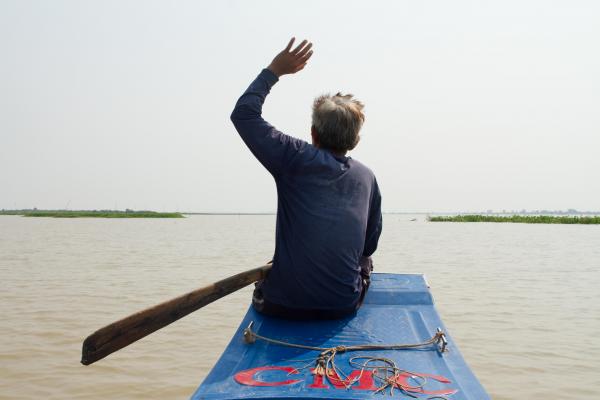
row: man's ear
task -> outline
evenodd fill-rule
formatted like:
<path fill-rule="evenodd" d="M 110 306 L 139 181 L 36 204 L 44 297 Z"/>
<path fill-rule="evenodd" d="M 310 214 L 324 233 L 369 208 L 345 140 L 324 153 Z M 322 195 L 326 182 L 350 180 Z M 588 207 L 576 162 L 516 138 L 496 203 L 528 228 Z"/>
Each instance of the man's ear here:
<path fill-rule="evenodd" d="M 318 134 L 314 126 L 315 125 L 311 126 L 311 133 L 312 143 L 315 147 L 319 147 L 319 141 Z"/>

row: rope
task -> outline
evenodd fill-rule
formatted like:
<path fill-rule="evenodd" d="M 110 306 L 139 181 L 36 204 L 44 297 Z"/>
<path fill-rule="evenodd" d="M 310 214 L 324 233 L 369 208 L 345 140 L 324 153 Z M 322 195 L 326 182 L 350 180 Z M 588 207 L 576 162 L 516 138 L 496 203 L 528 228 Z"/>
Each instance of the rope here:
<path fill-rule="evenodd" d="M 376 345 L 371 344 L 347 346 L 323 347 L 312 346 L 288 342 L 267 337 L 258 334 L 252 330 L 253 322 L 242 332 L 246 343 L 254 343 L 257 339 L 277 345 L 308 350 L 319 351 L 319 355 L 315 361 L 313 374 L 326 377 L 332 384 L 342 385 L 347 389 L 362 378 L 365 371 L 370 371 L 372 375 L 380 384 L 375 393 L 382 393 L 389 389 L 392 396 L 395 388 L 399 389 L 403 394 L 416 398 L 412 393 L 421 393 L 428 379 L 412 372 L 399 368 L 393 360 L 381 357 L 359 356 L 353 357 L 349 360 L 349 364 L 360 369 L 360 374 L 353 379 L 349 379 L 335 364 L 335 356 L 340 353 L 355 351 L 394 350 L 401 350 L 427 347 L 435 344 L 437 350 L 441 353 L 446 351 L 447 343 L 446 336 L 439 327 L 433 337 L 421 343 L 406 344 Z M 399 378 L 407 375 L 416 382 L 415 386 L 406 385 L 398 382 Z M 442 396 L 437 396 L 430 399 L 446 399 Z M 366 360 L 362 364 L 355 360 Z M 310 363 L 301 368 L 307 368 Z M 371 365 L 376 362 L 382 363 Z"/>
<path fill-rule="evenodd" d="M 436 343 L 439 347 L 438 350 L 442 352 L 446 351 L 447 341 L 443 332 L 439 327 L 433 337 L 421 343 L 407 344 L 377 345 L 365 344 L 367 345 L 339 346 L 326 348 L 293 343 L 266 337 L 258 334 L 252 330 L 253 322 L 251 322 L 249 326 L 243 332 L 245 343 L 254 343 L 257 338 L 266 342 L 288 347 L 298 348 L 324 352 L 328 353 L 332 352 L 341 353 L 350 351 L 369 350 L 399 350 L 425 347 Z"/>

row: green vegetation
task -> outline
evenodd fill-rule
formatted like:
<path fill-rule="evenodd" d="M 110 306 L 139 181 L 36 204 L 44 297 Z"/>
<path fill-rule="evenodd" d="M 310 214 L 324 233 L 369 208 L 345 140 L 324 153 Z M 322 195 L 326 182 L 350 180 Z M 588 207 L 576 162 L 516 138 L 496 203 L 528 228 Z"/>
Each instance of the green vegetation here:
<path fill-rule="evenodd" d="M 0 215 L 21 215 L 25 217 L 43 217 L 66 218 L 185 218 L 180 212 L 170 212 L 138 211 L 128 210 L 124 211 L 114 210 L 81 210 L 77 211 L 63 210 L 1 210 Z"/>
<path fill-rule="evenodd" d="M 529 215 L 495 216 L 497 215 L 458 215 L 456 216 L 442 216 L 428 217 L 428 220 L 432 222 L 489 222 L 512 223 L 531 223 L 554 224 L 600 224 L 600 216 L 553 216 L 541 215 L 537 216 Z"/>
<path fill-rule="evenodd" d="M 24 210 L 6 210 L 2 209 L 1 211 L 0 209 L 0 215 L 22 215 L 24 214 Z"/>

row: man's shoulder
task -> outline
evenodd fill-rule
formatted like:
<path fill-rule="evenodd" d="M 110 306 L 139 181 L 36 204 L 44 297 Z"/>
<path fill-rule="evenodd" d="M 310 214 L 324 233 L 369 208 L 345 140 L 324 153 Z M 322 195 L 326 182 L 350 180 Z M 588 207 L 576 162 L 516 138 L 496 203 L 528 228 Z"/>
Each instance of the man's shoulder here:
<path fill-rule="evenodd" d="M 361 173 L 374 179 L 375 179 L 375 175 L 373 171 L 368 166 L 361 162 L 353 158 L 349 158 L 348 162 L 351 168 L 355 169 L 356 171 Z"/>

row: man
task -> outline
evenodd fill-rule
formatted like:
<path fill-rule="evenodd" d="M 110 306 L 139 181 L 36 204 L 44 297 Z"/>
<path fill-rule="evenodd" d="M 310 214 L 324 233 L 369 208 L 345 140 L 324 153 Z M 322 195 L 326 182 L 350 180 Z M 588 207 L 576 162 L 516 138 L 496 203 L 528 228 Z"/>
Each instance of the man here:
<path fill-rule="evenodd" d="M 272 268 L 268 277 L 257 285 L 253 298 L 253 305 L 258 311 L 268 315 L 294 319 L 335 319 L 354 314 L 361 304 L 367 289 L 372 265 L 370 257 L 376 249 L 382 226 L 381 198 L 374 174 L 362 164 L 346 155 L 359 141 L 359 131 L 364 120 L 363 105 L 350 95 L 321 96 L 314 101 L 311 130 L 312 144 L 283 134 L 262 118 L 262 105 L 271 88 L 282 75 L 293 74 L 304 68 L 312 54 L 312 44 L 305 40 L 292 50 L 293 37 L 285 49 L 276 56 L 268 67 L 261 72 L 238 101 L 231 116 L 232 122 L 251 152 L 274 177 L 278 194 L 275 250 Z"/>

